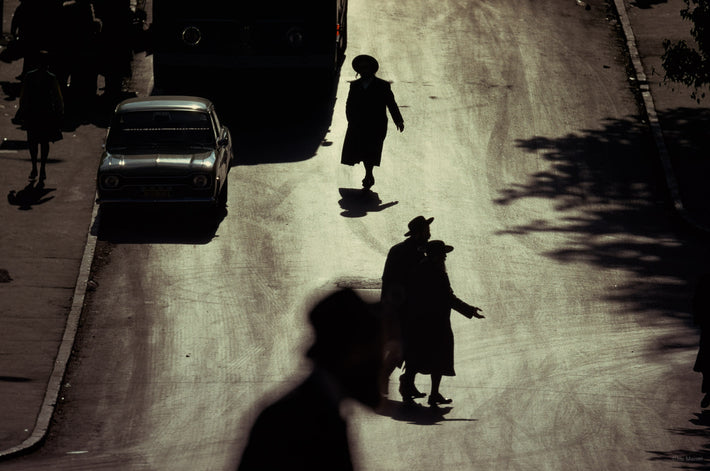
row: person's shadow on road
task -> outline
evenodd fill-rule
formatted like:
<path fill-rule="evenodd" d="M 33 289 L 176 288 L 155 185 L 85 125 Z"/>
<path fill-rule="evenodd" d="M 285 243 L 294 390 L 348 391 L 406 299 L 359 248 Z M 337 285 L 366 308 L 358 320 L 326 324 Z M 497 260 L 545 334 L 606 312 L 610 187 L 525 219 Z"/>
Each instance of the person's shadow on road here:
<path fill-rule="evenodd" d="M 407 403 L 386 398 L 376 412 L 380 415 L 390 417 L 394 420 L 417 425 L 435 425 L 441 422 L 448 421 L 459 421 L 463 420 L 470 421 L 474 421 L 477 419 L 447 419 L 445 416 L 451 412 L 454 407 L 427 407 L 417 403 Z"/>
<path fill-rule="evenodd" d="M 357 189 L 353 188 L 340 188 L 339 190 L 341 197 L 339 203 L 343 211 L 340 216 L 353 218 L 366 216 L 370 212 L 378 212 L 395 205 L 398 204 L 398 201 L 394 201 L 383 204 L 377 193 L 370 190 Z"/>
<path fill-rule="evenodd" d="M 18 210 L 31 210 L 33 206 L 45 203 L 54 198 L 54 196 L 46 196 L 56 188 L 46 188 L 43 182 L 36 183 L 33 181 L 21 190 L 11 190 L 7 196 L 9 204 L 14 206 L 18 206 Z"/>

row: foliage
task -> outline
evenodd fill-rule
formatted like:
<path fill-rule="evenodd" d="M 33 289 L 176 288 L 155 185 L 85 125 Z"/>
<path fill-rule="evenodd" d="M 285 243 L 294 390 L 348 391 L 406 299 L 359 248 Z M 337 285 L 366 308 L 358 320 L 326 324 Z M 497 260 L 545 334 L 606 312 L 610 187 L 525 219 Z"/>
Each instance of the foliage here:
<path fill-rule="evenodd" d="M 665 79 L 684 84 L 695 89 L 691 96 L 697 100 L 704 97 L 706 93 L 700 93 L 699 89 L 710 83 L 710 0 L 684 0 L 686 7 L 680 13 L 683 19 L 691 21 L 693 26 L 690 32 L 695 41 L 696 47 L 690 45 L 684 40 L 673 42 L 667 39 L 663 43 L 665 52 L 662 57 L 663 64 L 666 74 Z"/>

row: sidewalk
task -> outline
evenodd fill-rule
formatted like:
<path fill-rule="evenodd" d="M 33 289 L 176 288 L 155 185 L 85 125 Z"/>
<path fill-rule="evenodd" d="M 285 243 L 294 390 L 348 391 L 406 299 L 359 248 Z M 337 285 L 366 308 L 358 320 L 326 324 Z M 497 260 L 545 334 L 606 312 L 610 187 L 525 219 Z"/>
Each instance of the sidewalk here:
<path fill-rule="evenodd" d="M 73 341 L 72 329 L 67 321 L 80 312 L 88 267 L 82 264 L 94 203 L 94 182 L 97 162 L 105 130 L 89 125 L 64 133 L 64 139 L 51 145 L 45 187 L 39 188 L 28 185 L 28 175 L 31 167 L 23 130 L 11 123 L 18 106 L 19 84 L 15 78 L 21 73 L 22 62 L 18 61 L 11 64 L 0 63 L 0 84 L 2 96 L 0 103 L 0 225 L 0 459 L 36 444 L 43 438 L 49 423 Z M 5 0 L 3 31 L 9 31 L 10 19 L 19 0 Z"/>
<path fill-rule="evenodd" d="M 93 253 L 94 238 L 87 234 L 93 219 L 95 170 L 105 130 L 89 124 L 64 134 L 64 139 L 52 145 L 46 187 L 39 190 L 27 187 L 30 167 L 24 132 L 11 123 L 18 103 L 19 83 L 14 79 L 20 73 L 21 62 L 10 64 L 0 63 L 0 85 L 3 89 L 0 104 L 0 192 L 12 197 L 0 205 L 0 367 L 0 460 L 39 445 L 47 430 L 73 343 Z M 688 36 L 691 25 L 681 19 L 679 13 L 684 4 L 682 0 L 649 0 L 649 8 L 639 8 L 633 0 L 613 0 L 620 11 L 627 34 L 638 50 L 637 66 L 642 67 L 646 78 L 641 80 L 652 125 L 657 131 L 660 152 L 675 205 L 684 218 L 702 229 L 710 228 L 710 216 L 705 205 L 710 195 L 710 186 L 703 181 L 710 168 L 710 159 L 703 152 L 705 124 L 710 116 L 710 102 L 697 105 L 685 90 L 660 84 L 663 75 L 660 59 L 663 39 L 680 39 Z M 18 0 L 5 0 L 3 31 L 8 31 L 11 17 Z M 17 197 L 25 202 L 18 205 Z"/>
<path fill-rule="evenodd" d="M 707 206 L 710 201 L 710 185 L 705 181 L 710 173 L 710 157 L 707 152 L 707 132 L 710 115 L 710 95 L 698 104 L 690 95 L 692 90 L 680 84 L 663 84 L 664 73 L 661 57 L 664 52 L 662 44 L 665 38 L 673 41 L 684 40 L 693 45 L 691 33 L 692 23 L 681 18 L 680 11 L 686 6 L 682 0 L 647 0 L 643 1 L 615 0 L 627 38 L 635 43 L 638 56 L 635 65 L 641 90 L 645 97 L 651 130 L 657 134 L 657 146 L 665 169 L 667 183 L 673 203 L 682 218 L 691 226 L 706 234 L 710 232 L 710 213 Z M 630 50 L 633 61 L 635 53 L 631 45 Z"/>

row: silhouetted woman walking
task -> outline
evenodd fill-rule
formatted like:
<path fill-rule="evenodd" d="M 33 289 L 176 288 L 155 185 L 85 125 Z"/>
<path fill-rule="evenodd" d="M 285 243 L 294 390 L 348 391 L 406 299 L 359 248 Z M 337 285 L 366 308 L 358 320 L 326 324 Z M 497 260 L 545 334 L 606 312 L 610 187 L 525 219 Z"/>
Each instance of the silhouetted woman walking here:
<path fill-rule="evenodd" d="M 404 122 L 396 102 L 389 83 L 375 76 L 379 66 L 376 59 L 367 55 L 359 55 L 352 60 L 352 67 L 360 77 L 351 83 L 346 105 L 346 114 L 348 125 L 342 152 L 341 163 L 347 165 L 354 165 L 362 161 L 366 172 L 362 184 L 365 189 L 371 188 L 374 184 L 373 166 L 380 166 L 383 144 L 387 131 L 387 115 L 386 110 L 388 109 L 397 128 L 401 133 L 404 129 Z"/>
<path fill-rule="evenodd" d="M 405 365 L 405 375 L 414 375 L 418 373 L 431 375 L 431 390 L 428 400 L 429 405 L 434 407 L 452 402 L 450 398 L 446 398 L 438 391 L 443 376 L 454 376 L 454 338 L 450 320 L 450 315 L 452 308 L 469 319 L 473 317 L 481 319 L 485 317 L 477 313 L 481 310 L 464 302 L 454 295 L 445 266 L 446 254 L 454 249 L 440 240 L 428 241 L 425 247 L 426 258 L 420 263 L 414 275 L 416 280 L 413 284 L 414 288 L 410 299 L 413 318 L 404 332 L 406 345 L 404 357 Z"/>
<path fill-rule="evenodd" d="M 25 77 L 21 94 L 19 111 L 20 119 L 27 132 L 27 140 L 32 163 L 32 169 L 28 179 L 34 180 L 38 174 L 37 164 L 38 152 L 41 153 L 41 166 L 39 172 L 40 182 L 46 178 L 46 164 L 49 152 L 49 143 L 62 139 L 61 124 L 64 109 L 63 100 L 58 80 L 54 74 L 49 71 L 49 54 L 42 50 L 38 55 L 38 67 L 28 72 Z"/>

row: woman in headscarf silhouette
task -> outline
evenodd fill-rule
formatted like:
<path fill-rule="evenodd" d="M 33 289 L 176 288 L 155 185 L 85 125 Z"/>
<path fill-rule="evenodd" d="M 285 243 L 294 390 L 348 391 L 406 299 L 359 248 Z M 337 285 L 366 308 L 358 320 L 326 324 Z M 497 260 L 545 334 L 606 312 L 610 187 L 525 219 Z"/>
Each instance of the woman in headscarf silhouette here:
<path fill-rule="evenodd" d="M 436 407 L 440 404 L 449 404 L 453 400 L 443 396 L 438 390 L 443 376 L 455 376 L 454 361 L 454 337 L 450 320 L 451 311 L 454 310 L 468 318 L 484 319 L 480 308 L 467 304 L 456 296 L 452 290 L 445 263 L 447 255 L 454 248 L 440 240 L 426 242 L 424 249 L 426 256 L 415 271 L 412 295 L 408 299 L 412 313 L 411 327 L 406 330 L 406 346 L 404 360 L 406 365 L 404 383 L 413 385 L 415 373 L 431 375 L 431 391 L 427 400 L 430 406 Z"/>

